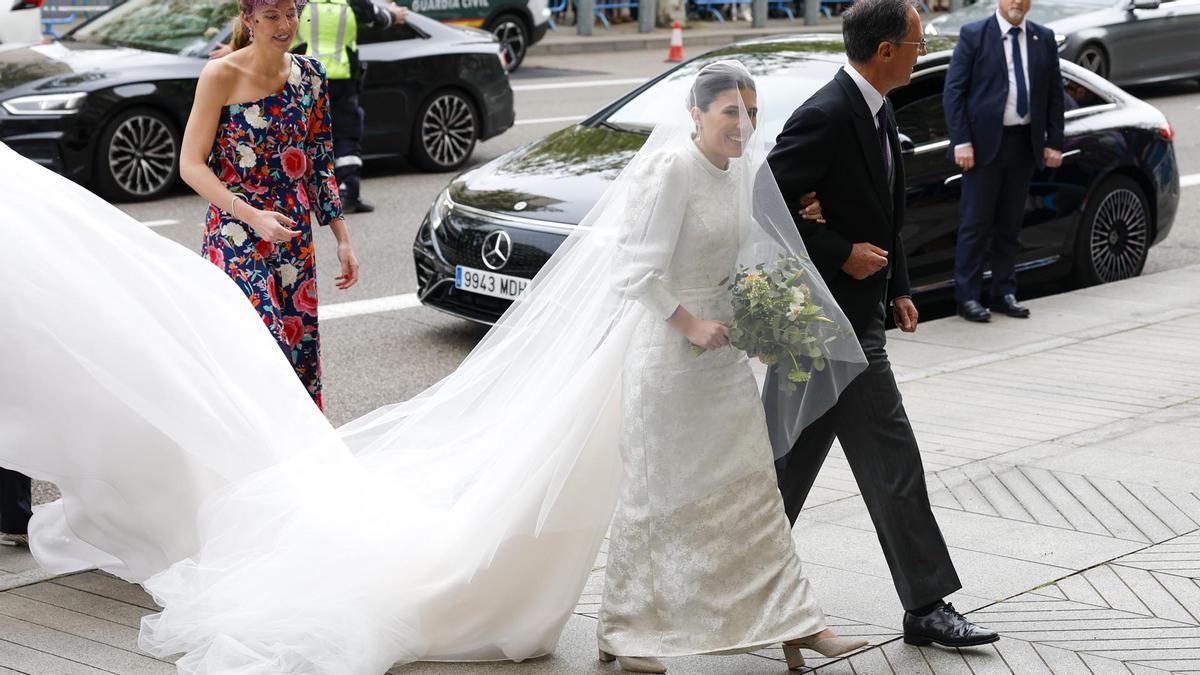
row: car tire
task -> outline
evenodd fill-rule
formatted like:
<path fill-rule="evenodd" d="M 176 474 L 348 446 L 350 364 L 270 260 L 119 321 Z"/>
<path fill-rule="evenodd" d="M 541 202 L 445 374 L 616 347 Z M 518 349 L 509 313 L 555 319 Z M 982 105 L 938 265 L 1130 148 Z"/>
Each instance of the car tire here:
<path fill-rule="evenodd" d="M 102 195 L 112 200 L 126 202 L 151 200 L 160 197 L 174 186 L 178 178 L 181 139 L 174 123 L 165 115 L 151 108 L 133 108 L 119 113 L 105 127 L 96 146 L 94 172 L 96 186 Z"/>
<path fill-rule="evenodd" d="M 505 59 L 505 67 L 507 72 L 512 72 L 516 70 L 526 56 L 530 43 L 532 32 L 527 22 L 521 17 L 512 13 L 506 13 L 498 16 L 489 22 L 488 31 L 492 33 L 500 43 Z"/>
<path fill-rule="evenodd" d="M 479 116 L 473 103 L 465 93 L 459 90 L 448 89 L 439 91 L 430 96 L 420 108 L 414 125 L 410 159 L 421 169 L 432 172 L 446 172 L 458 169 L 469 160 L 478 140 L 480 129 Z"/>
<path fill-rule="evenodd" d="M 1080 50 L 1075 59 L 1076 64 L 1106 79 L 1110 71 L 1110 66 L 1108 54 L 1103 47 L 1098 43 L 1093 42 L 1084 45 Z"/>
<path fill-rule="evenodd" d="M 1139 183 L 1126 176 L 1117 175 L 1106 178 L 1094 191 L 1081 218 L 1076 237 L 1075 254 L 1075 279 L 1080 286 L 1089 286 L 1139 276 L 1144 268 L 1152 237 L 1152 217 L 1147 198 Z"/>

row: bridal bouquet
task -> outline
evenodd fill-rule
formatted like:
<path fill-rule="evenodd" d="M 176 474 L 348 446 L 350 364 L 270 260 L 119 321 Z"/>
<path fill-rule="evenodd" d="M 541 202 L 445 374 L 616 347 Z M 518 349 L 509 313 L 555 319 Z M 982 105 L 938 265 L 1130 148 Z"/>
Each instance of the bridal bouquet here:
<path fill-rule="evenodd" d="M 809 381 L 813 370 L 822 371 L 826 366 L 826 345 L 840 336 L 836 323 L 826 316 L 822 306 L 813 302 L 811 289 L 804 281 L 807 271 L 796 256 L 781 254 L 779 262 L 769 271 L 763 263 L 751 268 L 742 267 L 729 283 L 734 311 L 734 318 L 729 327 L 731 344 L 767 365 L 782 364 L 788 368 L 786 381 L 781 384 L 784 391 L 795 392 L 797 384 Z M 702 348 L 693 346 L 696 355 L 705 352 Z"/>

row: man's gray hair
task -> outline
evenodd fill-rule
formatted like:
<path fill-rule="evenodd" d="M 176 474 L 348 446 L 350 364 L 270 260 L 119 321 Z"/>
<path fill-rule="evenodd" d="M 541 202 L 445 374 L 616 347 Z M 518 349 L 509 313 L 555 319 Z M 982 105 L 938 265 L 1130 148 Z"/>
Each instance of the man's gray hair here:
<path fill-rule="evenodd" d="M 911 0 L 856 0 L 849 9 L 842 14 L 843 36 L 846 53 L 850 61 L 862 64 L 869 63 L 881 42 L 896 42 L 904 40 L 909 30 L 909 9 L 915 6 Z"/>

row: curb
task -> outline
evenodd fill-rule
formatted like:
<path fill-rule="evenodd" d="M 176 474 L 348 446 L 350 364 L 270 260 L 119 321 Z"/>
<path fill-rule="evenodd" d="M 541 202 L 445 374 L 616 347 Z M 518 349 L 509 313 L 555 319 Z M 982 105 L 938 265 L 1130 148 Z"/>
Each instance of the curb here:
<path fill-rule="evenodd" d="M 591 37 L 579 36 L 555 36 L 529 47 L 527 56 L 561 55 L 659 49 L 666 50 L 670 42 L 670 29 L 647 34 L 617 34 L 613 35 L 595 34 Z M 759 37 L 794 34 L 831 32 L 840 33 L 841 29 L 840 19 L 811 26 L 806 26 L 798 22 L 793 25 L 755 29 L 709 31 L 701 30 L 684 31 L 684 47 L 699 45 L 704 46 L 719 46 Z M 560 30 L 573 29 L 564 25 Z"/>

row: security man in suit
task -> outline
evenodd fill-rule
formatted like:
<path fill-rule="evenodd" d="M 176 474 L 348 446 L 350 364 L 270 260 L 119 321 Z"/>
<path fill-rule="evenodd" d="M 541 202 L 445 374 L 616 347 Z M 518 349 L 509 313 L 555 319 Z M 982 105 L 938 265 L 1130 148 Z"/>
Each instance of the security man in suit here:
<path fill-rule="evenodd" d="M 1017 301 L 1016 265 L 1026 200 L 1034 171 L 1040 167 L 1055 168 L 1061 165 L 1064 134 L 1064 108 L 1058 52 L 1053 31 L 1025 19 L 1032 0 L 999 0 L 996 14 L 961 28 L 944 86 L 944 108 L 951 141 L 950 156 L 963 171 L 961 209 L 955 261 L 955 292 L 959 315 L 972 322 L 989 322 L 992 313 L 980 302 L 984 264 L 990 253 L 991 285 L 990 309 L 1017 318 L 1027 318 L 1031 312 Z"/>

